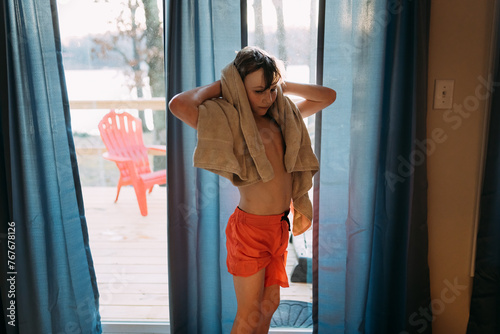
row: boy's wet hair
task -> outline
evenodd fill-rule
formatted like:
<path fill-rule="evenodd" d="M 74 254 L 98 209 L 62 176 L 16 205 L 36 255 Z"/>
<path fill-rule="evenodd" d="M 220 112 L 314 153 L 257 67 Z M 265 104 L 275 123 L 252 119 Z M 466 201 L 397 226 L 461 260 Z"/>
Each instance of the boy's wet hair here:
<path fill-rule="evenodd" d="M 256 71 L 262 68 L 264 72 L 265 88 L 266 89 L 278 83 L 282 77 L 278 62 L 275 57 L 272 56 L 265 51 L 257 47 L 251 46 L 247 46 L 239 51 L 234 61 L 234 64 L 238 71 L 243 81 L 247 75 Z"/>

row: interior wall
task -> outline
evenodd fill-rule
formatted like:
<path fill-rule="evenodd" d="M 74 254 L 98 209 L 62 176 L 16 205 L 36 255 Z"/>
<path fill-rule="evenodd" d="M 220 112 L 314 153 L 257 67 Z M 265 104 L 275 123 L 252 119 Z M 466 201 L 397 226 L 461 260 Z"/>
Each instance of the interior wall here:
<path fill-rule="evenodd" d="M 488 94 L 486 84 L 490 69 L 490 48 L 495 0 L 458 1 L 454 0 L 433 0 L 431 7 L 430 46 L 429 52 L 428 115 L 427 136 L 429 193 L 428 191 L 429 259 L 431 282 L 432 309 L 435 317 L 432 325 L 434 334 L 465 333 L 467 327 L 472 281 L 470 274 L 474 222 L 476 218 L 476 202 L 481 181 L 483 130 Z M 453 109 L 449 110 L 433 109 L 435 79 L 454 79 Z M 427 319 L 424 313 L 419 320 Z M 422 320 L 418 325 L 423 326 Z"/>

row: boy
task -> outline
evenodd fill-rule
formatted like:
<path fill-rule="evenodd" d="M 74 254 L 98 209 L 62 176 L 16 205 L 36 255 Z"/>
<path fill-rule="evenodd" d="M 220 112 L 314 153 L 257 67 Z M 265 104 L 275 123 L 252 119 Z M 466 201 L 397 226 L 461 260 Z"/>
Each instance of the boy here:
<path fill-rule="evenodd" d="M 206 86 L 196 88 L 176 95 L 169 103 L 170 111 L 185 123 L 198 130 L 198 148 L 200 153 L 195 152 L 195 166 L 205 168 L 231 179 L 238 188 L 240 195 L 239 205 L 229 220 L 226 231 L 228 256 L 227 260 L 228 270 L 233 275 L 237 304 L 237 312 L 231 333 L 268 333 L 272 316 L 280 302 L 280 286 L 289 287 L 285 270 L 289 227 L 288 214 L 292 197 L 294 201 L 294 235 L 296 228 L 295 220 L 302 215 L 297 210 L 312 181 L 301 182 L 304 173 L 310 180 L 317 169 L 317 161 L 311 151 L 309 137 L 302 139 L 306 145 L 300 146 L 296 139 L 307 133 L 302 118 L 315 114 L 335 101 L 336 94 L 335 90 L 320 86 L 287 82 L 283 81 L 276 59 L 257 47 L 246 47 L 238 52 L 234 62 L 223 70 L 222 79 Z M 230 144 L 236 158 L 231 153 L 217 164 L 217 155 L 206 158 L 215 148 L 203 149 L 204 137 L 216 143 L 233 140 Z M 303 98 L 295 105 L 283 97 L 284 92 Z M 304 162 L 304 166 L 294 169 L 296 161 Z M 258 152 L 262 146 L 265 152 L 264 158 Z M 208 128 L 213 124 L 217 129 L 211 132 Z M 304 192 L 302 184 L 309 185 Z M 311 152 L 305 152 L 304 146 Z"/>

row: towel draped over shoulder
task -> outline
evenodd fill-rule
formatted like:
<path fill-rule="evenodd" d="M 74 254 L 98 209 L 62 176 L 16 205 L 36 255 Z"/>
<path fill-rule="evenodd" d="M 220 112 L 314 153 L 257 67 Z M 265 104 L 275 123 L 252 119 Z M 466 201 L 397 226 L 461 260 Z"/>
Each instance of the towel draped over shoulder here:
<path fill-rule="evenodd" d="M 253 115 L 243 82 L 235 66 L 231 63 L 222 70 L 221 80 L 222 92 L 222 98 L 208 100 L 199 106 L 197 144 L 193 158 L 195 167 L 206 169 L 228 179 L 236 186 L 241 187 L 258 182 L 267 182 L 274 178 L 273 168 L 266 155 L 264 146 Z M 298 235 L 306 231 L 311 226 L 312 216 L 312 205 L 307 192 L 312 186 L 312 177 L 319 169 L 319 163 L 312 150 L 308 132 L 297 106 L 288 97 L 284 96 L 278 84 L 276 101 L 269 111 L 281 129 L 286 146 L 284 160 L 285 168 L 288 173 L 292 173 L 293 234 Z"/>

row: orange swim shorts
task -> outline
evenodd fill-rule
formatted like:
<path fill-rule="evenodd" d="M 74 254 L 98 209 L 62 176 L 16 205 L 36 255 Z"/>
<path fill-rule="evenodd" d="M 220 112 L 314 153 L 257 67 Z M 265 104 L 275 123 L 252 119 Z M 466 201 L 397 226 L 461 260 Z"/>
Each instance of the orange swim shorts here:
<path fill-rule="evenodd" d="M 286 266 L 287 250 L 289 235 L 289 231 L 288 210 L 282 214 L 272 215 L 257 215 L 248 213 L 238 208 L 237 207 L 233 214 L 230 216 L 226 230 L 227 264 L 228 270 L 232 275 L 246 277 L 250 276 L 265 268 L 265 287 L 278 284 L 282 287 L 289 287 L 288 279 L 286 271 Z"/>

